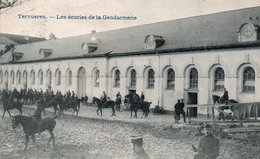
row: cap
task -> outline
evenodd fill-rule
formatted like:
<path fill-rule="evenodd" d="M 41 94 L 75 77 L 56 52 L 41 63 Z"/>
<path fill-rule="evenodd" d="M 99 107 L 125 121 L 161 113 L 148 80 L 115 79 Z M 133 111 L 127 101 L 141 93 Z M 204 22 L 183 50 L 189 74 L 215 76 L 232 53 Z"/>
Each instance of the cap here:
<path fill-rule="evenodd" d="M 142 135 L 137 135 L 135 136 L 131 136 L 131 140 L 133 144 L 140 145 L 144 144 L 143 143 L 143 139 Z"/>

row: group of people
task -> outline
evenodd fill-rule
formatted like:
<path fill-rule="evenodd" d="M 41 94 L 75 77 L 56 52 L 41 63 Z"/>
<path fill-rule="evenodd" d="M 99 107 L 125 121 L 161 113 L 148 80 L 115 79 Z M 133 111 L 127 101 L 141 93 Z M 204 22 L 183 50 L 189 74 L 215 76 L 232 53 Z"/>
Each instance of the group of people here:
<path fill-rule="evenodd" d="M 177 100 L 179 101 L 175 104 L 174 109 L 174 113 L 175 123 L 178 123 L 180 119 L 180 116 L 182 113 L 183 117 L 184 123 L 186 123 L 185 113 L 184 108 L 184 102 L 182 98 L 181 100 Z"/>

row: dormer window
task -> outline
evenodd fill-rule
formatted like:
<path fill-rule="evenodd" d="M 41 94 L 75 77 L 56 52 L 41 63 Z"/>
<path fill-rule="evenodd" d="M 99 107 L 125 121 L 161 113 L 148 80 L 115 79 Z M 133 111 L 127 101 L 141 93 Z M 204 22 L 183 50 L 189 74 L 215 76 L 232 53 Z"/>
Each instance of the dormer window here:
<path fill-rule="evenodd" d="M 147 35 L 144 42 L 144 48 L 147 49 L 155 49 L 161 46 L 165 43 L 165 41 L 162 36 L 154 35 Z"/>
<path fill-rule="evenodd" d="M 39 53 L 41 54 L 43 58 L 45 58 L 51 55 L 53 51 L 52 49 L 40 49 Z"/>
<path fill-rule="evenodd" d="M 81 47 L 83 51 L 83 53 L 92 53 L 93 52 L 98 48 L 97 43 L 88 43 L 84 42 Z"/>
<path fill-rule="evenodd" d="M 238 41 L 241 42 L 249 42 L 256 41 L 260 38 L 257 37 L 259 36 L 258 34 L 259 30 L 257 26 L 256 26 L 251 23 L 245 23 L 241 25 L 238 32 Z"/>
<path fill-rule="evenodd" d="M 13 58 L 13 61 L 17 61 L 22 58 L 23 54 L 24 53 L 17 52 L 13 52 L 12 54 Z"/>

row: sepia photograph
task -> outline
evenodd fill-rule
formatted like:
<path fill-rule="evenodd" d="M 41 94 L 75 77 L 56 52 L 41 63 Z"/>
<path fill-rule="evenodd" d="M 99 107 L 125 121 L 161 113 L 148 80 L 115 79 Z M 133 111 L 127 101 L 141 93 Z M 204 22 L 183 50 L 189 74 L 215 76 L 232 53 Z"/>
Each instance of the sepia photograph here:
<path fill-rule="evenodd" d="M 260 159 L 260 0 L 254 0 L 109 0 L 0 0 L 0 159 Z"/>

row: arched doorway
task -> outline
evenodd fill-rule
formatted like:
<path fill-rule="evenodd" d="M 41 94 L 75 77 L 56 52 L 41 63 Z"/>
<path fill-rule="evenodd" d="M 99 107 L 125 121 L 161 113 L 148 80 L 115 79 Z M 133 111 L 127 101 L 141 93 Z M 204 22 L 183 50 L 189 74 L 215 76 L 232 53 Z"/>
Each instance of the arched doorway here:
<path fill-rule="evenodd" d="M 80 69 L 79 67 L 77 78 L 77 96 L 80 98 L 84 96 L 85 96 L 86 92 L 86 73 L 85 68 L 81 67 Z"/>

